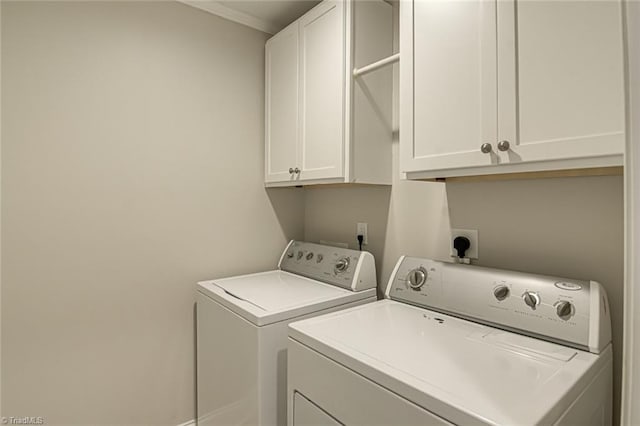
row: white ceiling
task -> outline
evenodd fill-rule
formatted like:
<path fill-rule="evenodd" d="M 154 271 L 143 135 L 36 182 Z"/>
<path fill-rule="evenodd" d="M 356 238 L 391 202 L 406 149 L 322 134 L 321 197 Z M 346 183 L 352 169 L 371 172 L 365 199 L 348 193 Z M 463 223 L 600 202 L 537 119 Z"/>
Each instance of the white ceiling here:
<path fill-rule="evenodd" d="M 306 12 L 319 3 L 319 0 L 228 0 L 224 1 L 210 0 L 180 0 L 184 3 L 223 17 L 230 20 L 243 24 L 267 33 L 274 34 L 301 16 Z"/>
<path fill-rule="evenodd" d="M 233 0 L 229 1 L 218 2 L 230 8 L 240 11 L 277 26 L 279 30 L 283 28 L 304 14 L 314 6 L 320 2 L 316 0 Z"/>

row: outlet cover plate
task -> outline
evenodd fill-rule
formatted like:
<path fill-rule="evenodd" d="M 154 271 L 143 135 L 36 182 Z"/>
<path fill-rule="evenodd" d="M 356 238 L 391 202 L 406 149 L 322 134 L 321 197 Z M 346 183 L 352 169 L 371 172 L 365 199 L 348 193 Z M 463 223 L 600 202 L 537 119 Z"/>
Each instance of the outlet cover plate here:
<path fill-rule="evenodd" d="M 471 259 L 478 259 L 479 248 L 478 247 L 478 230 L 468 229 L 451 229 L 450 248 L 450 257 L 457 257 L 457 253 L 453 246 L 453 241 L 456 237 L 461 236 L 468 238 L 470 242 L 470 247 L 467 251 L 465 257 Z"/>
<path fill-rule="evenodd" d="M 363 245 L 367 245 L 368 243 L 368 223 L 357 223 L 356 235 L 356 239 L 358 235 L 363 235 Z"/>

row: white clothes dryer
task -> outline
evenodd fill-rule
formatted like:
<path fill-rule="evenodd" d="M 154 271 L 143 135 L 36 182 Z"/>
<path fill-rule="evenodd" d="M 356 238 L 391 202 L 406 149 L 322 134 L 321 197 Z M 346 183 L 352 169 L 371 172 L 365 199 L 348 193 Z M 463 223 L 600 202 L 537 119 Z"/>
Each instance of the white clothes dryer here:
<path fill-rule="evenodd" d="M 610 313 L 606 295 L 599 283 L 439 262 L 403 256 L 397 264 L 388 283 L 385 300 L 290 324 L 289 328 L 288 425 L 332 424 L 355 425 L 610 425 L 612 421 L 612 355 Z"/>
<path fill-rule="evenodd" d="M 291 241 L 282 254 L 276 270 L 253 274 L 201 282 L 197 286 L 197 425 L 282 425 L 286 423 L 286 406 L 287 324 L 292 321 L 376 301 L 376 275 L 373 257 L 370 253 L 303 242 Z"/>

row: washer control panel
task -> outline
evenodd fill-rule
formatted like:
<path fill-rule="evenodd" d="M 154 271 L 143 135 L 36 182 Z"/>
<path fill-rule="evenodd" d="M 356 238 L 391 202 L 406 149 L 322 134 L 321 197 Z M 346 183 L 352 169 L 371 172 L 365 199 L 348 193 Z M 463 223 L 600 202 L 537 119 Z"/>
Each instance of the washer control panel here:
<path fill-rule="evenodd" d="M 598 282 L 570 279 L 449 263 L 403 256 L 397 263 L 386 290 L 386 297 L 399 301 L 451 314 L 536 337 L 542 338 L 595 352 L 602 350 L 611 340 L 610 314 L 606 294 Z"/>
<path fill-rule="evenodd" d="M 373 256 L 367 252 L 298 241 L 291 241 L 285 250 L 278 266 L 282 270 L 304 276 L 338 286 L 358 291 L 370 288 L 375 288 L 377 284 Z"/>

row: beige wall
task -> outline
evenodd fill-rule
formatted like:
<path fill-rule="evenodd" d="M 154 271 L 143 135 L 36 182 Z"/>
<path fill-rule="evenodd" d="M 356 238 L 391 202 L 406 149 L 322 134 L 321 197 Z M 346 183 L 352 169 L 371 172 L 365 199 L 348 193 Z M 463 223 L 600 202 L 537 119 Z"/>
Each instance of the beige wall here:
<path fill-rule="evenodd" d="M 628 92 L 627 97 L 627 126 L 628 136 L 626 148 L 625 164 L 626 170 L 625 179 L 626 214 L 625 221 L 627 238 L 626 242 L 625 329 L 623 363 L 623 386 L 624 392 L 622 414 L 623 424 L 640 424 L 640 369 L 639 363 L 640 347 L 640 281 L 640 225 L 638 221 L 640 213 L 640 122 L 637 118 L 640 114 L 640 2 L 625 2 L 626 11 Z"/>
<path fill-rule="evenodd" d="M 613 315 L 614 373 L 614 402 L 617 420 L 619 413 L 622 343 L 624 231 L 623 222 L 623 177 L 593 177 L 451 184 L 401 181 L 397 165 L 397 136 L 394 145 L 394 181 L 391 187 L 320 188 L 306 189 L 305 238 L 312 241 L 321 239 L 346 242 L 356 248 L 355 231 L 357 222 L 369 222 L 369 246 L 364 247 L 374 254 L 379 271 L 379 289 L 384 287 L 399 256 L 410 255 L 449 261 L 449 231 L 451 227 L 479 230 L 479 265 L 600 281 L 607 290 Z M 398 104 L 396 96 L 393 121 L 397 123 Z"/>
<path fill-rule="evenodd" d="M 274 267 L 287 238 L 302 236 L 301 190 L 264 190 L 263 185 L 263 52 L 266 35 L 181 4 L 166 2 L 3 2 L 2 27 L 2 414 L 6 416 L 43 416 L 49 424 L 178 424 L 194 417 L 193 293 L 196 280 Z"/>

